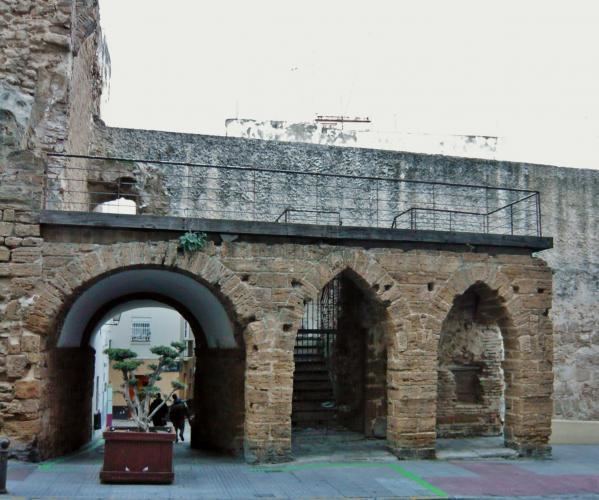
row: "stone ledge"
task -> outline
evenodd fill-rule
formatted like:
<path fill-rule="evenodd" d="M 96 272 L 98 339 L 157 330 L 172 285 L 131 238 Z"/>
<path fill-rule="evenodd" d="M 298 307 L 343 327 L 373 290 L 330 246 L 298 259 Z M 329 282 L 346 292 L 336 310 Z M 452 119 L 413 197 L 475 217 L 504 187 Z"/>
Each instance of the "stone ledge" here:
<path fill-rule="evenodd" d="M 503 235 L 472 233 L 459 233 L 424 230 L 417 231 L 386 228 L 376 228 L 295 224 L 286 224 L 271 222 L 245 221 L 210 219 L 193 219 L 169 216 L 133 215 L 46 210 L 41 212 L 40 221 L 42 225 L 89 227 L 107 229 L 156 230 L 182 232 L 191 228 L 195 231 L 202 231 L 210 233 L 257 236 L 340 241 L 362 241 L 375 242 L 382 245 L 396 243 L 430 243 L 437 244 L 524 248 L 532 252 L 553 248 L 553 238 L 547 237 Z"/>
<path fill-rule="evenodd" d="M 564 444 L 599 444 L 599 420 L 591 420 L 587 421 L 577 420 L 552 419 L 552 434 L 550 440 L 551 445 Z"/>
<path fill-rule="evenodd" d="M 388 446 L 388 450 L 400 460 L 427 459 L 436 459 L 436 453 L 434 448 L 414 448 Z"/>

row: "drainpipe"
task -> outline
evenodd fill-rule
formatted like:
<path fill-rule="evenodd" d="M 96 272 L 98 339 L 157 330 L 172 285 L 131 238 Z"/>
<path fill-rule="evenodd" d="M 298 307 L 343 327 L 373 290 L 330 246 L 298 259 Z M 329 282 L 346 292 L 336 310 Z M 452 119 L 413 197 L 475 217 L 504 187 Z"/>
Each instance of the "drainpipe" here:
<path fill-rule="evenodd" d="M 0 494 L 6 494 L 7 492 L 6 488 L 7 472 L 8 449 L 10 442 L 7 438 L 0 441 Z"/>

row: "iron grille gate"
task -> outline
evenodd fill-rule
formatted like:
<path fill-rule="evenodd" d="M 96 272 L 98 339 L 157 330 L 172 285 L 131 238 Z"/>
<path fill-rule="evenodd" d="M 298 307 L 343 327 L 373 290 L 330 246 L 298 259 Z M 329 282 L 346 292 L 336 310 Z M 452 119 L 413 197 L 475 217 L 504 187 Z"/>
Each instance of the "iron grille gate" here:
<path fill-rule="evenodd" d="M 305 304 L 304 309 L 304 314 L 300 328 L 296 339 L 295 350 L 295 354 L 318 354 L 326 359 L 330 359 L 337 332 L 340 303 L 341 282 L 339 278 L 335 278 L 323 288 L 318 301 L 310 301 Z"/>
<path fill-rule="evenodd" d="M 318 300 L 307 302 L 304 307 L 304 314 L 301 325 L 296 338 L 294 353 L 295 364 L 293 410 L 293 418 L 294 424 L 300 426 L 327 425 L 336 419 L 335 388 L 334 372 L 332 364 L 339 319 L 341 290 L 341 282 L 340 278 L 335 278 L 324 287 Z"/>

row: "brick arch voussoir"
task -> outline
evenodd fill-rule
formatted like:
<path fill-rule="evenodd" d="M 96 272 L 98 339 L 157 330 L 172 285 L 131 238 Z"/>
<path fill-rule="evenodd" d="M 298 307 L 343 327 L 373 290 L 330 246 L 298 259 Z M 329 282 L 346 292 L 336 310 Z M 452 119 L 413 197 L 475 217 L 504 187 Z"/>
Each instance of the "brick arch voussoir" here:
<path fill-rule="evenodd" d="M 25 318 L 24 323 L 25 328 L 33 333 L 39 334 L 43 336 L 48 336 L 56 319 L 60 312 L 67 296 L 65 292 L 49 283 L 45 282 L 38 285 L 33 293 L 33 302 Z"/>
<path fill-rule="evenodd" d="M 56 272 L 55 282 L 42 283 L 35 294 L 36 300 L 32 310 L 34 324 L 37 317 L 45 315 L 54 318 L 58 316 L 60 311 L 77 290 L 109 273 L 141 266 L 163 266 L 174 271 L 180 270 L 197 277 L 199 282 L 203 282 L 214 289 L 230 303 L 237 320 L 243 324 L 253 321 L 262 316 L 263 312 L 249 286 L 241 281 L 237 275 L 225 266 L 216 258 L 200 252 L 189 255 L 180 255 L 177 249 L 177 242 L 139 242 L 109 245 L 77 257 Z M 56 290 L 51 293 L 47 290 Z M 54 301 L 48 298 L 55 297 Z"/>
<path fill-rule="evenodd" d="M 453 301 L 456 297 L 465 293 L 471 286 L 481 283 L 497 294 L 498 301 L 506 310 L 506 321 L 510 321 L 509 333 L 512 334 L 515 329 L 513 325 L 521 314 L 518 307 L 514 307 L 513 292 L 509 285 L 510 281 L 497 265 L 474 265 L 469 267 L 458 269 L 437 291 L 433 297 L 431 312 L 434 319 L 430 324 L 435 326 L 435 335 L 439 337 L 441 326 L 453 306 Z"/>
<path fill-rule="evenodd" d="M 409 314 L 408 304 L 401 295 L 399 284 L 380 264 L 375 258 L 364 251 L 359 249 L 345 249 L 330 253 L 297 280 L 302 287 L 298 287 L 298 294 L 303 298 L 302 302 L 316 300 L 322 288 L 334 278 L 343 272 L 348 271 L 356 278 L 359 286 L 372 298 L 384 306 L 387 312 L 388 318 L 384 321 L 392 331 L 387 337 L 388 346 L 405 345 L 406 332 L 399 327 L 405 323 L 402 319 Z"/>
<path fill-rule="evenodd" d="M 351 250 L 347 249 L 329 254 L 317 265 L 304 274 L 299 280 L 300 283 L 308 286 L 303 286 L 303 300 L 314 300 L 325 285 L 342 272 L 349 271 L 358 278 L 358 285 L 370 291 L 374 297 L 387 307 L 399 298 L 399 286 L 393 277 L 371 256 L 362 250 Z"/>

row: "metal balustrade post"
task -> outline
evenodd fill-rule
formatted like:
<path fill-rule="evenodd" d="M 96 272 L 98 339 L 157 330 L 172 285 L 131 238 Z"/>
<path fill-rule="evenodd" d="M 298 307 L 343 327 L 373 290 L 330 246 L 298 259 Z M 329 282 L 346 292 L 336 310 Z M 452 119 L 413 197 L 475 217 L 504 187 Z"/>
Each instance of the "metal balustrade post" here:
<path fill-rule="evenodd" d="M 510 223 L 511 235 L 515 234 L 514 233 L 513 218 L 513 205 L 514 204 L 510 205 Z"/>
<path fill-rule="evenodd" d="M 0 442 L 0 494 L 6 494 L 7 492 L 6 486 L 7 476 L 8 454 L 8 448 L 10 444 L 10 440 L 6 438 Z"/>
<path fill-rule="evenodd" d="M 377 180 L 375 181 L 376 185 L 376 227 L 379 227 L 379 181 Z"/>
<path fill-rule="evenodd" d="M 435 188 L 435 187 L 434 183 L 432 186 L 432 200 L 433 210 L 436 210 Z M 434 211 L 433 214 L 433 230 L 436 230 L 436 211 Z"/>
<path fill-rule="evenodd" d="M 541 237 L 542 236 L 541 215 L 540 194 L 541 193 L 537 192 L 535 198 L 536 202 L 537 224 L 537 236 Z"/>
<path fill-rule="evenodd" d="M 253 200 L 252 218 L 255 222 L 256 220 L 256 201 L 257 203 L 256 196 L 256 171 L 254 171 L 253 174 L 253 186 L 252 184 Z"/>

